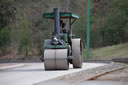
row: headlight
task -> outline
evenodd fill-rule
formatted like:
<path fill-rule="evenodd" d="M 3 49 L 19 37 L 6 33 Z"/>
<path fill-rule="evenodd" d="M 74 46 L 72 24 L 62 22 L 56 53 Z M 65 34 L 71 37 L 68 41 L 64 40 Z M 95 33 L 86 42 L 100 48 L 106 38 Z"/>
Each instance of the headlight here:
<path fill-rule="evenodd" d="M 58 41 L 57 37 L 56 36 L 52 39 L 55 41 Z"/>
<path fill-rule="evenodd" d="M 60 42 L 59 41 L 55 35 L 52 39 L 52 44 L 56 45 Z"/>

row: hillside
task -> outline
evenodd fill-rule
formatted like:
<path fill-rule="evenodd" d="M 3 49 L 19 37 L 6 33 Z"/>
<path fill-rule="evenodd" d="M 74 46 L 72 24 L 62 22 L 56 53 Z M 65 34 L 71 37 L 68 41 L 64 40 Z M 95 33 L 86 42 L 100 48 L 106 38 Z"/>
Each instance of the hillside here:
<path fill-rule="evenodd" d="M 87 18 L 86 14 L 87 4 L 87 0 L 0 0 L 0 57 L 7 56 L 13 58 L 19 56 L 40 56 L 42 53 L 43 44 L 44 40 L 50 38 L 53 30 L 53 24 L 52 20 L 47 20 L 42 17 L 43 13 L 49 12 L 53 11 L 53 8 L 58 8 L 63 12 L 71 12 L 76 14 L 80 16 L 80 18 L 73 24 L 72 29 L 73 27 L 73 32 L 77 37 L 81 37 L 81 38 L 84 42 L 85 45 L 86 43 L 86 18 Z M 106 46 L 115 45 L 128 42 L 128 28 L 127 30 L 128 24 L 128 10 L 127 12 L 128 1 L 116 0 L 90 0 L 90 48 L 94 49 Z M 68 25 L 67 21 L 65 21 L 67 26 Z"/>
<path fill-rule="evenodd" d="M 95 49 L 91 49 L 90 52 L 90 59 L 103 60 L 108 59 L 106 60 L 110 60 L 114 58 L 128 58 L 128 43 L 124 43 L 126 44 L 122 44 L 110 46 L 99 48 Z"/>
<path fill-rule="evenodd" d="M 0 3 L 0 44 L 0 57 L 4 56 L 13 55 L 10 57 L 14 57 L 18 55 L 27 56 L 40 55 L 42 51 L 40 50 L 42 49 L 44 40 L 50 38 L 51 35 L 53 30 L 53 24 L 52 20 L 48 20 L 43 18 L 43 13 L 50 12 L 54 11 L 53 10 L 53 8 L 59 8 L 60 11 L 65 12 L 72 12 L 80 16 L 84 13 L 86 8 L 83 8 L 81 7 L 82 4 L 86 4 L 85 1 L 85 0 L 80 1 L 68 0 L 52 0 L 54 1 L 48 0 L 1 0 Z M 82 24 L 84 24 L 85 19 L 81 17 L 80 18 L 76 24 L 78 25 L 81 21 L 81 20 L 84 21 Z M 78 31 L 81 32 L 82 28 Z M 81 8 L 83 9 L 81 10 L 80 10 Z"/>

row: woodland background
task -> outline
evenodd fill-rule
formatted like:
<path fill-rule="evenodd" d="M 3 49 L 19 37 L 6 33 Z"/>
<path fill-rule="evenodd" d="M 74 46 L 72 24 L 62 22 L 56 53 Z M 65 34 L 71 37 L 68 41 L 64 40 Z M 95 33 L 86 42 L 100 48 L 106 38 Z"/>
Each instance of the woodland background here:
<path fill-rule="evenodd" d="M 41 55 L 43 46 L 43 43 L 45 39 L 50 38 L 53 28 L 53 22 L 50 20 L 44 19 L 42 15 L 47 12 L 52 12 L 54 8 L 58 7 L 61 11 L 65 11 L 74 13 L 80 16 L 80 18 L 74 23 L 73 28 L 73 33 L 77 34 L 76 35 L 76 36 L 81 37 L 84 42 L 86 42 L 86 18 L 87 18 L 86 14 L 87 4 L 87 0 L 0 0 L 0 58 L 3 58 L 4 56 L 9 59 L 10 58 L 16 58 L 20 56 L 25 56 L 26 58 L 29 56 L 37 56 Z M 90 7 L 91 13 L 91 19 L 90 24 L 91 22 L 90 33 L 90 47 L 93 48 L 98 48 L 108 46 L 115 45 L 128 42 L 128 0 L 90 0 L 91 2 L 91 9 Z"/>

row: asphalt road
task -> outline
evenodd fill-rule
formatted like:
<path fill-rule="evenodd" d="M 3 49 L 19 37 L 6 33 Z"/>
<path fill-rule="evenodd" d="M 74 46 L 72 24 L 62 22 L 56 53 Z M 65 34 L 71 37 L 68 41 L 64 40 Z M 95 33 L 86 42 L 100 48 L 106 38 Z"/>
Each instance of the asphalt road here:
<path fill-rule="evenodd" d="M 33 85 L 33 84 L 48 80 L 54 78 L 68 74 L 75 72 L 76 72 L 89 69 L 105 65 L 107 64 L 99 63 L 85 63 L 83 64 L 83 68 L 81 69 L 73 69 L 71 64 L 70 66 L 70 69 L 69 70 L 53 71 L 46 71 L 45 72 L 43 63 L 23 63 L 24 65 L 23 67 L 15 68 L 6 70 L 0 71 L 0 85 Z"/>

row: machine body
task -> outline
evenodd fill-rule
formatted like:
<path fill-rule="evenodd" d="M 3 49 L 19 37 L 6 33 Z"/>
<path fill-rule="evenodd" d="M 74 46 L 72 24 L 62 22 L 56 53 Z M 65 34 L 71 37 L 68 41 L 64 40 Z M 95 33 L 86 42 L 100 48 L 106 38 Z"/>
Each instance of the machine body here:
<path fill-rule="evenodd" d="M 75 36 L 76 35 L 72 34 L 72 30 L 71 26 L 74 22 L 75 20 L 79 18 L 80 17 L 76 15 L 68 12 L 61 12 L 57 9 L 59 8 L 54 8 L 53 12 L 51 13 L 47 13 L 43 14 L 43 17 L 49 19 L 54 20 L 54 31 L 52 36 L 51 39 L 46 39 L 44 43 L 43 52 L 43 57 L 41 57 L 41 60 L 45 61 L 44 62 L 45 71 L 46 70 L 68 70 L 69 68 L 69 63 L 74 65 L 72 66 L 75 68 L 81 68 L 82 66 L 82 48 L 81 39 L 79 38 L 75 38 Z M 62 22 L 61 24 L 60 20 L 64 20 L 62 19 L 68 19 L 69 21 L 69 28 L 68 32 L 67 29 L 63 29 L 62 33 L 61 30 L 60 32 Z"/>

